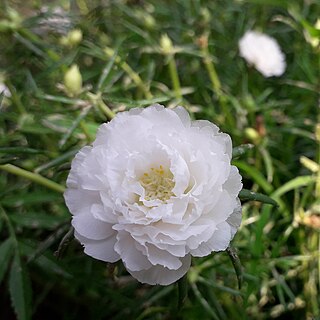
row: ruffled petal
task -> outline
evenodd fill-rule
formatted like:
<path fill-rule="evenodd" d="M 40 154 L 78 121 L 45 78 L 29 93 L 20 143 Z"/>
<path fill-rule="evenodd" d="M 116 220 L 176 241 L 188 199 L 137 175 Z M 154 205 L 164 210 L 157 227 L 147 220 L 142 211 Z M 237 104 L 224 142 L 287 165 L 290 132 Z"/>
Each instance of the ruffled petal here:
<path fill-rule="evenodd" d="M 107 262 L 113 263 L 119 260 L 120 258 L 119 254 L 114 250 L 115 243 L 116 241 L 116 237 L 112 236 L 103 240 L 91 240 L 84 237 L 79 234 L 80 233 L 75 232 L 75 236 L 80 242 L 84 247 L 84 252 L 88 255 L 96 259 Z"/>
<path fill-rule="evenodd" d="M 194 256 L 199 257 L 203 257 L 209 255 L 211 252 L 216 251 L 225 251 L 228 246 L 231 240 L 232 233 L 231 232 L 231 226 L 226 222 L 221 222 L 217 227 L 212 236 L 208 241 L 201 243 L 199 247 L 196 249 L 191 251 L 190 253 Z"/>
<path fill-rule="evenodd" d="M 89 239 L 98 240 L 105 239 L 113 235 L 115 235 L 115 231 L 112 229 L 112 225 L 108 223 L 104 222 L 93 217 L 93 215 L 90 212 L 84 213 L 72 217 L 72 224 L 76 231 L 81 235 Z"/>
<path fill-rule="evenodd" d="M 191 255 L 187 255 L 183 258 L 180 259 L 182 264 L 180 268 L 176 270 L 171 270 L 167 268 L 160 265 L 153 266 L 146 270 L 137 271 L 133 271 L 129 269 L 127 269 L 130 274 L 135 278 L 142 283 L 153 285 L 169 285 L 175 282 L 184 276 L 187 272 L 190 267 L 191 261 Z"/>

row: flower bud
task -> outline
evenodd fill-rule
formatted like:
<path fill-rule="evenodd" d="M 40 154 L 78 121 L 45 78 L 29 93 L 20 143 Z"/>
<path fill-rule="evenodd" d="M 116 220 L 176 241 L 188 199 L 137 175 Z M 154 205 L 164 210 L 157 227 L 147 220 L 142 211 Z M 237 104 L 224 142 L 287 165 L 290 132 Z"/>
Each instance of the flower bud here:
<path fill-rule="evenodd" d="M 64 46 L 73 47 L 77 46 L 82 40 L 82 31 L 79 29 L 73 29 L 75 30 L 71 30 L 66 36 L 62 36 L 60 39 L 60 44 Z"/>
<path fill-rule="evenodd" d="M 249 127 L 250 128 L 246 128 L 244 132 L 246 137 L 251 141 L 249 142 L 253 142 L 256 145 L 260 143 L 261 139 L 261 138 L 258 132 L 253 128 Z"/>
<path fill-rule="evenodd" d="M 300 162 L 303 166 L 309 170 L 314 173 L 317 173 L 319 170 L 319 164 L 318 164 L 312 160 L 304 156 L 301 156 L 300 158 Z"/>
<path fill-rule="evenodd" d="M 316 126 L 315 131 L 315 137 L 317 142 L 320 143 L 320 124 L 319 122 Z"/>
<path fill-rule="evenodd" d="M 69 68 L 65 74 L 64 79 L 64 83 L 67 94 L 71 96 L 75 96 L 79 94 L 81 92 L 82 88 L 82 77 L 78 66 L 74 64 Z"/>
<path fill-rule="evenodd" d="M 74 46 L 78 45 L 82 40 L 83 34 L 82 36 L 82 31 L 79 29 L 73 29 L 75 30 L 71 30 L 68 34 L 69 45 Z"/>
<path fill-rule="evenodd" d="M 153 16 L 149 14 L 146 14 L 144 17 L 144 24 L 147 29 L 151 30 L 155 28 L 156 24 L 156 22 Z"/>
<path fill-rule="evenodd" d="M 173 45 L 171 40 L 166 33 L 161 36 L 160 43 L 161 51 L 166 55 L 168 55 L 172 53 L 173 49 Z"/>

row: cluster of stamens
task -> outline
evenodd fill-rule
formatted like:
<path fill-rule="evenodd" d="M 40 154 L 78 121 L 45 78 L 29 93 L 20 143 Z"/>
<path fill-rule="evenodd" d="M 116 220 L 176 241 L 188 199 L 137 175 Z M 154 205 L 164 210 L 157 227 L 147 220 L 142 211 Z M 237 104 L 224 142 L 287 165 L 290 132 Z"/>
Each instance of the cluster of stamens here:
<path fill-rule="evenodd" d="M 145 190 L 145 199 L 149 201 L 150 200 L 157 200 L 166 201 L 171 198 L 174 194 L 172 190 L 175 184 L 173 180 L 173 175 L 169 169 L 164 169 L 162 165 L 157 168 L 151 167 L 149 171 L 144 173 L 139 180 L 141 185 Z"/>

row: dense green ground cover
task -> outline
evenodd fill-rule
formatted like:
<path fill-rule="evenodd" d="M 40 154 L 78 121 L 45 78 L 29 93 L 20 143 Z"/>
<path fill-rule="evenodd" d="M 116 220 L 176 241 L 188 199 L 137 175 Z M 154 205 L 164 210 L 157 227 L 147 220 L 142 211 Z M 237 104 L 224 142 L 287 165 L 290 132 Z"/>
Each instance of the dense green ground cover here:
<path fill-rule="evenodd" d="M 0 74 L 11 93 L 11 97 L 1 97 L 0 130 L 0 319 L 28 319 L 175 319 L 179 316 L 184 319 L 318 319 L 320 315 L 319 281 L 320 277 L 320 207 L 319 154 L 320 126 L 318 114 L 320 81 L 319 76 L 320 33 L 314 26 L 320 14 L 319 0 L 298 0 L 202 1 L 198 0 L 160 1 L 50 1 L 51 11 L 40 10 L 46 1 L 4 1 L 0 5 Z M 234 160 L 242 175 L 245 188 L 268 195 L 279 202 L 278 208 L 252 201 L 243 203 L 243 223 L 232 244 L 240 257 L 243 273 L 242 285 L 239 289 L 235 271 L 227 252 L 221 252 L 194 261 L 188 276 L 187 298 L 178 312 L 178 285 L 152 287 L 139 284 L 127 274 L 121 263 L 108 265 L 84 255 L 81 245 L 72 238 L 57 252 L 59 244 L 70 228 L 70 215 L 64 203 L 62 193 L 72 157 L 79 148 L 93 141 L 98 126 L 112 117 L 113 113 L 137 106 L 147 106 L 156 102 L 172 107 L 179 104 L 185 106 L 194 119 L 207 119 L 215 123 L 232 136 L 234 146 L 251 142 L 255 147 Z M 245 31 L 252 28 L 260 30 L 276 38 L 286 56 L 287 68 L 284 76 L 266 78 L 245 63 L 238 53 L 238 41 Z M 81 92 L 79 79 L 66 80 L 65 74 L 73 64 L 78 65 L 82 76 Z M 82 39 L 79 34 L 67 32 L 81 29 Z M 56 5 L 63 9 L 54 13 Z M 165 38 L 166 33 L 172 42 Z"/>

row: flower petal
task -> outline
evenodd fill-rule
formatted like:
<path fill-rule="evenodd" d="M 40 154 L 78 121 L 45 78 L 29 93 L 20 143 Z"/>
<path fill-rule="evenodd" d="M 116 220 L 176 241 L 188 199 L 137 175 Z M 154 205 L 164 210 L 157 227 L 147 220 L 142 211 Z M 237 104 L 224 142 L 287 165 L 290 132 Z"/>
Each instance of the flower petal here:
<path fill-rule="evenodd" d="M 184 276 L 187 272 L 190 267 L 191 261 L 191 255 L 187 255 L 181 259 L 182 266 L 176 270 L 171 270 L 167 268 L 160 265 L 153 266 L 146 270 L 137 271 L 133 271 L 129 269 L 127 269 L 130 274 L 140 282 L 145 283 L 152 285 L 169 285 L 175 282 Z"/>
<path fill-rule="evenodd" d="M 114 248 L 116 240 L 116 236 L 110 236 L 110 237 L 103 240 L 91 240 L 86 238 L 75 232 L 75 236 L 80 242 L 84 247 L 84 251 L 87 255 L 91 256 L 96 259 L 107 262 L 113 263 L 119 260 L 120 258 L 119 253 L 115 252 Z"/>
<path fill-rule="evenodd" d="M 201 257 L 209 255 L 211 252 L 216 251 L 225 251 L 228 246 L 231 240 L 231 226 L 226 222 L 221 222 L 217 227 L 212 236 L 207 242 L 203 242 L 197 249 L 191 251 L 192 256 Z"/>
<path fill-rule="evenodd" d="M 92 214 L 89 211 L 88 213 L 84 213 L 74 216 L 73 215 L 72 224 L 76 231 L 81 235 L 89 239 L 98 240 L 105 239 L 116 233 L 112 228 L 112 225 L 103 221 L 94 218 Z"/>

